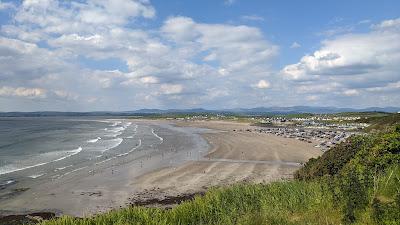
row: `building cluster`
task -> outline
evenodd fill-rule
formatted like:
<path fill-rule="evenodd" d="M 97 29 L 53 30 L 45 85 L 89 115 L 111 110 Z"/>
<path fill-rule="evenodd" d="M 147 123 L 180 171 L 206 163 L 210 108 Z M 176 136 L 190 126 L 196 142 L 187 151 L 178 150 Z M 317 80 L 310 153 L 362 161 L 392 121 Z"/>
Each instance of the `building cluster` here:
<path fill-rule="evenodd" d="M 293 125 L 297 127 L 303 127 L 311 129 L 328 129 L 351 130 L 361 130 L 369 125 L 366 123 L 359 123 L 353 122 L 361 117 L 340 117 L 312 116 L 314 117 L 296 118 L 288 118 L 280 117 L 266 118 L 262 118 L 259 123 L 261 124 L 277 126 Z"/>
<path fill-rule="evenodd" d="M 364 128 L 369 126 L 368 124 L 364 123 L 347 122 L 343 123 L 330 123 L 311 121 L 305 121 L 298 125 L 299 126 L 311 129 L 330 129 L 349 130 L 360 130 Z"/>
<path fill-rule="evenodd" d="M 308 120 L 317 121 L 336 121 L 340 122 L 345 121 L 353 121 L 361 119 L 361 117 L 357 116 L 336 116 L 324 115 L 320 115 L 318 116 L 314 116 L 298 118 L 292 118 L 292 120 L 297 121 L 310 121 Z"/>
<path fill-rule="evenodd" d="M 323 152 L 334 146 L 342 142 L 352 135 L 357 133 L 355 132 L 350 132 L 342 130 L 328 130 L 299 128 L 279 127 L 270 127 L 268 128 L 258 128 L 242 130 L 233 130 L 238 131 L 254 132 L 272 134 L 278 136 L 286 138 L 291 138 L 306 142 L 315 144 L 315 148 L 320 148 Z"/>

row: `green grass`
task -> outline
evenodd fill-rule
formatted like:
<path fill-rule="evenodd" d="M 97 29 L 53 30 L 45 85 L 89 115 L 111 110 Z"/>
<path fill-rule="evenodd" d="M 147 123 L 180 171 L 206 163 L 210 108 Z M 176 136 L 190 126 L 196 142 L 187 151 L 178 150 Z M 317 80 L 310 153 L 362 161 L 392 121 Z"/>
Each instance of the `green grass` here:
<path fill-rule="evenodd" d="M 299 170 L 295 173 L 295 177 L 302 180 L 308 180 L 329 175 L 345 175 L 346 172 L 352 169 L 356 169 L 359 171 L 382 171 L 394 164 L 400 164 L 400 125 L 388 128 L 380 132 L 350 137 L 347 141 L 340 144 L 328 150 L 321 156 L 316 159 L 311 159 Z"/>
<path fill-rule="evenodd" d="M 375 130 L 380 131 L 397 124 L 400 124 L 400 113 L 391 113 L 393 114 L 389 114 L 383 115 L 384 114 L 374 115 L 366 118 L 362 118 L 356 121 L 356 122 L 367 123 L 371 125 L 364 130 L 367 131 L 371 131 Z"/>
<path fill-rule="evenodd" d="M 389 115 L 392 113 L 382 112 L 373 111 L 369 112 L 343 112 L 332 114 L 334 116 L 344 116 L 361 117 L 365 118 L 376 117 L 384 117 Z"/>
<path fill-rule="evenodd" d="M 169 210 L 138 207 L 131 207 L 99 215 L 91 218 L 79 219 L 68 217 L 64 217 L 43 223 L 46 225 L 61 225 L 122 224 L 222 224 L 308 224 L 317 222 L 319 224 L 337 224 L 340 220 L 338 216 L 340 212 L 334 209 L 330 196 L 325 190 L 328 188 L 317 182 L 289 181 L 291 182 L 279 182 L 266 185 L 258 184 L 240 184 L 229 187 L 212 189 L 204 197 L 196 197 L 194 200 L 183 203 L 176 207 Z M 325 213 L 321 218 L 321 212 Z"/>

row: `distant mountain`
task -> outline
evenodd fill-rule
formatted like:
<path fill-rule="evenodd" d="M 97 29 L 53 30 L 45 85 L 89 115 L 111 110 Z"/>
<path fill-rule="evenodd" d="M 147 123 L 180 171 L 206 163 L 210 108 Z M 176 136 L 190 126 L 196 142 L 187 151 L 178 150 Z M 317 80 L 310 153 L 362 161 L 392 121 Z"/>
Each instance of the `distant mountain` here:
<path fill-rule="evenodd" d="M 167 109 L 163 110 L 159 109 L 142 109 L 133 111 L 129 111 L 129 113 L 148 114 L 159 114 L 178 113 L 201 113 L 214 112 L 218 112 L 215 110 L 208 110 L 201 108 L 194 108 L 192 109 Z"/>
<path fill-rule="evenodd" d="M 400 112 L 400 107 L 372 107 L 360 109 L 350 108 L 322 107 L 304 106 L 294 106 L 290 107 L 267 107 L 245 108 L 240 108 L 216 110 L 210 110 L 201 108 L 185 109 L 143 109 L 131 111 L 123 111 L 119 112 L 109 111 L 81 112 L 60 112 L 52 111 L 30 112 L 0 112 L 0 117 L 27 116 L 41 117 L 42 116 L 143 116 L 153 114 L 171 114 L 178 113 L 182 114 L 201 113 L 205 113 L 238 114 L 243 115 L 286 114 L 309 113 L 321 114 L 347 112 L 387 112 L 391 113 Z"/>
<path fill-rule="evenodd" d="M 374 107 L 361 109 L 349 108 L 323 107 L 302 106 L 294 106 L 290 107 L 267 107 L 245 108 L 222 109 L 220 110 L 209 110 L 201 108 L 189 109 L 167 109 L 163 110 L 157 109 L 142 109 L 134 111 L 129 111 L 132 113 L 157 114 L 180 113 L 226 113 L 249 114 L 258 114 L 262 113 L 275 114 L 281 114 L 304 113 L 329 113 L 352 112 L 369 112 L 373 111 L 380 112 L 391 112 L 391 113 L 400 111 L 400 107 L 383 107 L 385 108 Z"/>
<path fill-rule="evenodd" d="M 390 112 L 394 113 L 395 112 L 400 112 L 400 107 L 386 107 L 382 108 L 376 107 L 368 107 L 370 108 L 366 108 L 363 110 L 370 111 L 377 111 Z"/>
<path fill-rule="evenodd" d="M 293 106 L 291 107 L 260 107 L 247 109 L 243 108 L 227 110 L 233 112 L 250 114 L 259 113 L 283 114 L 302 113 L 329 113 L 352 112 L 369 112 L 373 111 L 380 112 L 391 112 L 391 113 L 400 111 L 400 107 L 385 107 L 383 108 L 375 107 L 359 109 L 351 108 L 347 108 L 325 107 L 302 106 Z"/>

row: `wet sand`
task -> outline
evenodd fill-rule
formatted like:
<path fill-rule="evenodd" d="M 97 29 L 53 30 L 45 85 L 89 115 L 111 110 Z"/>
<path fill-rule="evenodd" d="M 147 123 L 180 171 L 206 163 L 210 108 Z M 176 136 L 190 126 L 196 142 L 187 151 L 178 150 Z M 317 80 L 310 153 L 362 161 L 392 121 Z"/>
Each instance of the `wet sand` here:
<path fill-rule="evenodd" d="M 14 198 L 2 201 L 0 210 L 9 210 L 13 212 L 49 211 L 76 216 L 86 216 L 137 203 L 150 203 L 140 205 L 156 205 L 163 202 L 176 203 L 174 196 L 190 196 L 194 193 L 201 193 L 213 186 L 218 186 L 241 182 L 267 183 L 273 181 L 291 178 L 294 171 L 299 168 L 301 162 L 306 162 L 309 158 L 318 156 L 322 153 L 311 144 L 272 135 L 244 131 L 240 132 L 232 130 L 244 130 L 252 127 L 247 124 L 228 122 L 176 122 L 177 129 L 184 127 L 207 128 L 211 130 L 201 134 L 210 145 L 209 152 L 184 141 L 186 137 L 176 140 L 167 133 L 160 135 L 164 140 L 158 151 L 142 155 L 140 160 L 136 159 L 129 162 L 119 163 L 113 163 L 97 169 L 95 173 L 91 174 L 85 169 L 65 178 L 55 181 L 42 184 L 23 192 Z M 160 121 L 132 121 L 147 124 L 164 124 L 172 122 Z"/>

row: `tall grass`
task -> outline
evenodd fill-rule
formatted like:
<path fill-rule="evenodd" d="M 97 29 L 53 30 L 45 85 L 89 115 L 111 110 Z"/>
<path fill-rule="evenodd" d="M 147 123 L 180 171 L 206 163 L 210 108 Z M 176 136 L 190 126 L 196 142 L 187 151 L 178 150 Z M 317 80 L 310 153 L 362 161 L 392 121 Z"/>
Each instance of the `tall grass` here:
<path fill-rule="evenodd" d="M 41 223 L 44 225 L 90 225 L 97 224 L 101 225 L 115 224 L 119 225 L 134 224 L 217 224 L 225 225 L 234 224 L 322 224 L 337 224 L 339 211 L 333 208 L 330 195 L 326 192 L 327 188 L 317 182 L 289 181 L 291 182 L 279 182 L 266 185 L 260 184 L 240 184 L 229 187 L 211 189 L 204 197 L 197 197 L 191 201 L 185 202 L 170 210 L 139 207 L 131 207 L 106 213 L 89 218 L 80 219 L 65 216 L 54 220 Z"/>
<path fill-rule="evenodd" d="M 129 207 L 87 218 L 75 218 L 66 216 L 49 221 L 45 221 L 40 225 L 108 225 L 112 224 L 119 225 L 151 225 L 208 224 L 219 225 L 242 224 L 250 225 L 267 224 L 275 225 L 288 224 L 345 224 L 344 218 L 346 205 L 344 193 L 337 193 L 334 198 L 334 190 L 340 189 L 331 186 L 336 184 L 325 178 L 313 181 L 297 181 L 277 182 L 269 184 L 238 184 L 228 187 L 211 189 L 202 197 L 198 196 L 193 200 L 185 202 L 172 209 L 165 209 L 138 207 Z M 374 176 L 374 185 L 368 192 L 368 206 L 355 212 L 356 220 L 351 223 L 358 224 L 400 224 L 400 167 L 393 167 L 383 174 Z"/>

